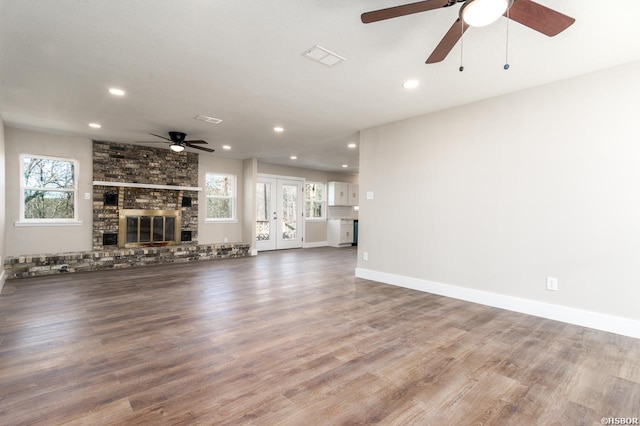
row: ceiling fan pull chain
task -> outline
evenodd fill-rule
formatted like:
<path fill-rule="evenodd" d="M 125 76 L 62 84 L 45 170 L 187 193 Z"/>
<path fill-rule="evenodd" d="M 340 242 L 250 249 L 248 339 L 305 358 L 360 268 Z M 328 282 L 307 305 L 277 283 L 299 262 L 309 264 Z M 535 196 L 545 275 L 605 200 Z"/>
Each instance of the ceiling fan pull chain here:
<path fill-rule="evenodd" d="M 509 20 L 510 22 L 509 14 L 510 6 L 507 10 L 507 21 L 506 42 L 506 46 L 505 61 L 504 70 L 508 70 L 510 66 L 509 63 L 508 59 L 509 49 Z"/>
<path fill-rule="evenodd" d="M 460 72 L 464 71 L 463 60 L 463 50 L 464 30 L 464 20 L 460 18 L 461 26 L 461 32 L 460 43 L 461 47 L 460 54 L 460 65 L 459 70 Z"/>

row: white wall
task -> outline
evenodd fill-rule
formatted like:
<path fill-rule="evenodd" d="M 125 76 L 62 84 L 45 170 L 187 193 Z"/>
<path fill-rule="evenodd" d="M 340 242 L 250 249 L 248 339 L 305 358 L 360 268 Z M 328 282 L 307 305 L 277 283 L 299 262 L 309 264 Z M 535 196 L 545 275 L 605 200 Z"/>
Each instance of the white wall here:
<path fill-rule="evenodd" d="M 337 181 L 351 183 L 358 183 L 358 176 L 345 174 L 321 171 L 288 166 L 276 165 L 258 161 L 258 172 L 262 174 L 269 174 L 283 176 L 298 177 L 303 178 L 308 181 L 321 182 Z M 317 243 L 326 241 L 326 221 L 305 221 L 305 244 Z"/>
<path fill-rule="evenodd" d="M 198 199 L 199 207 L 198 212 L 199 216 L 198 223 L 198 243 L 203 244 L 223 243 L 225 237 L 231 242 L 243 242 L 242 230 L 243 210 L 244 199 L 243 196 L 244 191 L 243 182 L 243 164 L 242 160 L 229 159 L 206 155 L 199 155 L 199 185 L 204 190 L 199 194 Z M 214 173 L 231 174 L 236 176 L 236 221 L 233 223 L 226 223 L 206 222 L 206 206 L 205 177 L 206 173 Z"/>
<path fill-rule="evenodd" d="M 92 193 L 93 174 L 92 157 L 93 148 L 91 139 L 58 135 L 15 128 L 6 126 L 5 132 L 6 202 L 6 226 L 6 255 L 10 256 L 92 250 L 92 201 L 83 199 L 85 193 Z M 78 213 L 82 226 L 39 226 L 17 227 L 13 224 L 19 220 L 20 205 L 19 155 L 24 153 L 75 159 L 79 161 L 78 196 Z"/>
<path fill-rule="evenodd" d="M 389 282 L 407 277 L 426 283 L 438 283 L 541 303 L 538 307 L 553 305 L 634 320 L 640 320 L 640 119 L 640 63 L 636 63 L 444 111 L 362 131 L 360 145 L 360 205 L 359 276 L 386 275 Z M 559 278 L 559 289 L 556 293 L 545 289 L 547 275 Z M 374 191 L 374 200 L 365 200 L 366 191 Z M 369 261 L 362 261 L 362 252 L 368 252 Z"/>
<path fill-rule="evenodd" d="M 5 229 L 6 225 L 5 212 L 5 195 L 6 191 L 5 176 L 5 133 L 4 122 L 0 116 L 0 291 L 2 290 L 5 279 L 5 275 L 2 266 L 6 251 L 6 246 Z"/>

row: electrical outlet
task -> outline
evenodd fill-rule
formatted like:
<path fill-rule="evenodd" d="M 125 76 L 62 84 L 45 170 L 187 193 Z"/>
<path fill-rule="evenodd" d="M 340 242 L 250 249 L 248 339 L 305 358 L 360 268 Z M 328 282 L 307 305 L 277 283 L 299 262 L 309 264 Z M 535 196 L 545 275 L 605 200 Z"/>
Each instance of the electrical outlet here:
<path fill-rule="evenodd" d="M 363 252 L 362 256 L 362 260 L 364 261 L 368 261 L 368 252 Z"/>
<path fill-rule="evenodd" d="M 558 289 L 558 279 L 554 277 L 547 277 L 546 282 L 546 286 L 547 290 L 552 291 L 557 291 Z"/>
<path fill-rule="evenodd" d="M 84 193 L 84 199 L 86 200 L 90 200 L 91 198 L 91 193 Z"/>
<path fill-rule="evenodd" d="M 228 243 L 228 237 L 224 237 L 223 241 L 224 243 Z"/>
<path fill-rule="evenodd" d="M 374 199 L 374 195 L 373 191 L 367 191 L 366 194 L 366 199 L 368 200 L 372 200 Z"/>

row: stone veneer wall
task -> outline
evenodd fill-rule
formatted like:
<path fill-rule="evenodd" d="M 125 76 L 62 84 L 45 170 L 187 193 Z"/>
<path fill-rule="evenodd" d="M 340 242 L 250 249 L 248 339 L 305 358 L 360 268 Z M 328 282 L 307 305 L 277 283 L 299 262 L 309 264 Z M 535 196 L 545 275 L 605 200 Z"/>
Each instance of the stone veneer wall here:
<path fill-rule="evenodd" d="M 165 149 L 127 144 L 118 144 L 109 142 L 93 141 L 93 180 L 98 181 L 192 187 L 198 187 L 198 155 L 185 151 L 178 153 Z M 181 245 L 196 245 L 198 225 L 198 191 L 190 191 L 167 189 L 151 189 L 132 187 L 103 186 L 95 185 L 93 191 L 93 249 L 97 251 L 116 249 L 117 245 L 103 246 L 103 234 L 117 234 L 119 229 L 119 209 L 168 210 L 181 209 L 181 231 L 191 231 L 191 241 L 183 241 Z M 113 194 L 117 199 L 117 205 L 104 205 L 104 194 Z M 183 197 L 191 197 L 191 205 L 182 207 Z"/>
<path fill-rule="evenodd" d="M 26 256 L 6 257 L 3 262 L 4 269 L 8 279 L 17 278 L 24 278 L 37 276 L 109 269 L 115 269 L 158 264 L 191 262 L 195 261 L 244 257 L 250 255 L 250 243 L 229 243 L 223 244 L 156 247 L 127 249 L 120 249 L 99 252 L 95 251 Z"/>

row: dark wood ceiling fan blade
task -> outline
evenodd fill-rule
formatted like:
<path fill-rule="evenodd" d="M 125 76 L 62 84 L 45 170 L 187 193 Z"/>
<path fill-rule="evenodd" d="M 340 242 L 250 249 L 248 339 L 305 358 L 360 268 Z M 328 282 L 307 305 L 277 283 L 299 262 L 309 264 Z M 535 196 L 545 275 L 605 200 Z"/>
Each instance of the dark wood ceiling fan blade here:
<path fill-rule="evenodd" d="M 159 135 L 151 133 L 149 133 L 149 134 L 166 140 L 170 142 L 172 142 L 172 140 L 164 136 Z"/>
<path fill-rule="evenodd" d="M 185 141 L 185 143 L 192 144 L 207 144 L 209 143 L 203 140 L 187 140 L 189 141 Z"/>
<path fill-rule="evenodd" d="M 463 22 L 458 18 L 451 27 L 426 61 L 426 64 L 436 63 L 444 60 L 462 36 L 462 35 L 470 26 Z"/>
<path fill-rule="evenodd" d="M 162 143 L 166 143 L 168 142 L 160 141 L 135 141 L 135 143 L 153 143 L 157 144 Z"/>
<path fill-rule="evenodd" d="M 448 0 L 426 0 L 404 5 L 387 8 L 364 13 L 360 16 L 363 23 L 370 23 L 402 16 L 418 13 L 443 7 L 448 4 Z"/>
<path fill-rule="evenodd" d="M 519 23 L 550 37 L 554 36 L 565 30 L 575 22 L 575 19 L 542 5 L 530 0 L 515 0 L 511 7 L 504 15 Z"/>
<path fill-rule="evenodd" d="M 191 145 L 190 143 L 186 142 L 185 144 L 187 147 L 196 149 L 208 152 L 213 152 L 216 150 L 212 149 L 203 147 L 196 145 Z"/>

